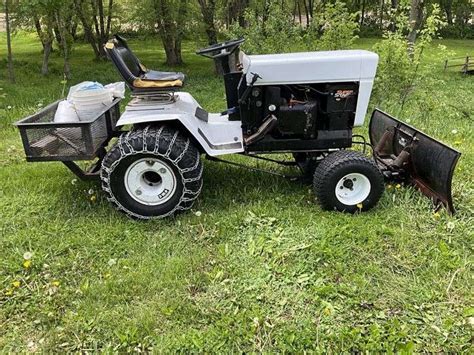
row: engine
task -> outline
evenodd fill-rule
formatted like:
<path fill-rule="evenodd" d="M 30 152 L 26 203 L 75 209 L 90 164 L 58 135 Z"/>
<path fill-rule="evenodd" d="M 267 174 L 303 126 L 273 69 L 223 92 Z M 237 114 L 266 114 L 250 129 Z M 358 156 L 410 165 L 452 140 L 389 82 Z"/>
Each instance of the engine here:
<path fill-rule="evenodd" d="M 350 83 L 339 83 L 296 85 L 262 86 L 253 87 L 248 99 L 240 108 L 240 114 L 244 134 L 248 136 L 255 134 L 266 120 L 271 118 L 276 119 L 276 123 L 263 139 L 256 142 L 256 146 L 263 145 L 271 145 L 271 149 L 278 150 L 281 142 L 281 147 L 288 147 L 288 143 L 295 142 L 291 149 L 302 150 L 310 150 L 325 149 L 333 147 L 350 146 L 358 95 L 358 83 L 348 82 Z"/>

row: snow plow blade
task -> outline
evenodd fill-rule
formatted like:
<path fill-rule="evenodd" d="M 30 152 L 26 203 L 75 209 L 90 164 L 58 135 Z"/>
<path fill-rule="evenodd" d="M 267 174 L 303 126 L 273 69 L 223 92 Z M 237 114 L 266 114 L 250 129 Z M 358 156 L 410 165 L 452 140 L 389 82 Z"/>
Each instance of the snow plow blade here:
<path fill-rule="evenodd" d="M 457 151 L 410 126 L 377 109 L 372 114 L 369 126 L 369 134 L 374 153 L 374 158 L 387 180 L 410 183 L 415 186 L 424 194 L 432 199 L 437 210 L 443 205 L 452 215 L 455 211 L 452 200 L 451 186 L 454 169 L 461 154 Z"/>

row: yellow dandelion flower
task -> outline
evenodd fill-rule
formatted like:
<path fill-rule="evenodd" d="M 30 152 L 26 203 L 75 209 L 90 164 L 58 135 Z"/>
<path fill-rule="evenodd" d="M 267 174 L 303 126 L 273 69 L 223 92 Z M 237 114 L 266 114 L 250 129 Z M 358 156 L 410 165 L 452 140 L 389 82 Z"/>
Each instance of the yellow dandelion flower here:
<path fill-rule="evenodd" d="M 387 186 L 387 189 L 391 189 L 392 187 L 391 183 L 390 185 L 389 183 Z"/>
<path fill-rule="evenodd" d="M 12 282 L 12 286 L 15 288 L 19 288 L 21 284 L 21 282 L 17 280 Z"/>
<path fill-rule="evenodd" d="M 25 260 L 23 263 L 23 267 L 27 269 L 29 269 L 31 267 L 32 263 L 32 261 L 30 260 Z"/>
<path fill-rule="evenodd" d="M 439 212 L 435 212 L 434 215 L 435 218 L 440 218 L 440 213 Z"/>
<path fill-rule="evenodd" d="M 93 195 L 90 197 L 90 201 L 92 202 L 95 202 L 97 198 L 95 195 Z"/>
<path fill-rule="evenodd" d="M 363 207 L 363 205 L 364 204 L 361 203 L 357 204 L 357 207 L 360 209 L 364 208 Z"/>
<path fill-rule="evenodd" d="M 401 187 L 400 183 L 399 185 L 398 183 L 395 187 L 398 189 L 402 188 Z"/>
<path fill-rule="evenodd" d="M 330 316 L 332 313 L 332 309 L 328 307 L 326 307 L 323 312 L 326 316 Z"/>
<path fill-rule="evenodd" d="M 5 295 L 8 296 L 12 296 L 13 294 L 13 290 L 11 289 L 9 289 L 5 291 Z"/>
<path fill-rule="evenodd" d="M 56 287 L 59 287 L 60 283 L 61 282 L 56 280 L 50 283 L 52 284 L 52 285 Z"/>

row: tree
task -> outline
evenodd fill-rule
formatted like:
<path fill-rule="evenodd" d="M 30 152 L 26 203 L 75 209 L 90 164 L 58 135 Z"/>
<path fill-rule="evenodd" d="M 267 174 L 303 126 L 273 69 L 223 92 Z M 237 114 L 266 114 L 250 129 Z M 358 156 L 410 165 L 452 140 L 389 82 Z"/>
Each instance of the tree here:
<path fill-rule="evenodd" d="M 198 0 L 198 1 L 205 26 L 205 30 L 208 40 L 208 45 L 217 44 L 217 31 L 215 22 L 216 6 L 216 0 Z"/>
<path fill-rule="evenodd" d="M 107 0 L 106 7 L 103 0 L 91 0 L 87 2 L 84 0 L 74 0 L 75 9 L 83 28 L 86 40 L 88 41 L 92 48 L 97 59 L 106 59 L 106 53 L 104 47 L 110 36 L 111 29 L 114 10 L 114 0 Z"/>
<path fill-rule="evenodd" d="M 4 6 L 5 14 L 6 29 L 7 39 L 7 50 L 8 74 L 10 82 L 15 83 L 15 78 L 13 60 L 11 41 L 11 35 L 10 12 L 10 0 L 5 0 Z"/>
<path fill-rule="evenodd" d="M 53 51 L 53 45 L 55 41 L 64 57 L 66 62 L 64 67 L 66 76 L 70 76 L 69 60 L 69 56 L 72 45 L 70 32 L 74 16 L 74 9 L 72 0 L 30 0 L 28 1 L 18 1 L 16 8 L 15 21 L 16 25 L 26 28 L 34 28 L 41 42 L 43 50 L 43 57 L 41 71 L 42 75 L 47 75 L 49 72 L 49 60 L 50 56 Z"/>
<path fill-rule="evenodd" d="M 35 28 L 38 36 L 42 44 L 43 50 L 43 60 L 42 67 L 41 71 L 42 75 L 47 75 L 49 71 L 49 58 L 51 53 L 53 49 L 53 43 L 54 39 L 52 19 L 48 16 L 47 16 L 41 20 L 38 15 L 34 15 Z"/>
<path fill-rule="evenodd" d="M 331 50 L 346 49 L 350 48 L 358 37 L 357 34 L 359 25 L 356 19 L 358 13 L 350 13 L 345 4 L 337 0 L 335 3 L 327 3 L 320 12 L 313 14 L 313 20 L 307 32 L 307 47 L 311 50 Z"/>
<path fill-rule="evenodd" d="M 409 46 L 409 51 L 412 56 L 413 54 L 413 50 L 414 44 L 416 40 L 418 30 L 421 24 L 423 15 L 423 0 L 411 0 L 411 3 L 409 17 L 409 32 L 407 38 Z"/>
<path fill-rule="evenodd" d="M 235 22 L 238 22 L 239 26 L 244 27 L 246 26 L 245 16 L 245 12 L 249 5 L 249 0 L 226 0 L 228 1 L 225 6 L 226 10 L 226 22 L 227 28 Z"/>
<path fill-rule="evenodd" d="M 216 11 L 216 0 L 198 0 L 205 27 L 205 31 L 207 36 L 209 46 L 217 43 L 217 30 L 215 21 Z M 216 59 L 214 62 L 215 66 L 215 70 L 217 74 L 223 74 L 223 69 L 220 60 Z"/>
<path fill-rule="evenodd" d="M 185 23 L 188 10 L 188 0 L 152 0 L 152 4 L 154 12 L 154 20 L 159 35 L 160 35 L 166 55 L 166 65 L 179 65 L 183 63 L 181 51 L 182 40 L 185 32 Z"/>
<path fill-rule="evenodd" d="M 360 19 L 360 28 L 361 30 L 364 25 L 365 14 L 366 8 L 366 0 L 362 0 L 362 5 Z"/>
<path fill-rule="evenodd" d="M 446 20 L 448 25 L 452 25 L 453 23 L 453 10 L 452 12 L 453 6 L 453 0 L 440 0 L 439 2 L 441 7 L 444 11 L 446 16 Z"/>
<path fill-rule="evenodd" d="M 293 42 L 299 38 L 300 26 L 294 24 L 291 11 L 285 7 L 282 8 L 280 0 L 266 0 L 268 1 L 259 12 L 254 9 L 247 9 L 244 16 L 246 27 L 241 27 L 237 22 L 232 25 L 227 33 L 228 37 L 235 38 L 245 37 L 246 41 L 243 46 L 246 52 L 253 54 L 287 52 L 292 49 L 288 41 L 290 38 Z"/>
<path fill-rule="evenodd" d="M 55 17 L 56 23 L 60 40 L 60 45 L 63 57 L 63 68 L 64 78 L 68 80 L 71 78 L 71 70 L 69 60 L 71 48 L 70 42 L 72 42 L 70 39 L 70 34 L 68 33 L 65 20 L 61 16 L 61 8 L 56 9 Z"/>

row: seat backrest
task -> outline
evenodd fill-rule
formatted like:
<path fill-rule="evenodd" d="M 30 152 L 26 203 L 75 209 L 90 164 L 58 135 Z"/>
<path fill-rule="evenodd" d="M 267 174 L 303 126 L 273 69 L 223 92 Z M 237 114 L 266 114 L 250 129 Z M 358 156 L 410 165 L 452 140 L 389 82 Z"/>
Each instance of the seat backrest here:
<path fill-rule="evenodd" d="M 137 77 L 139 77 L 142 73 L 140 68 L 136 61 L 134 56 L 132 52 L 127 48 L 125 47 L 117 46 L 116 49 L 117 50 L 119 55 L 127 66 L 130 71 L 131 72 Z"/>
<path fill-rule="evenodd" d="M 119 72 L 123 79 L 127 82 L 128 86 L 132 88 L 134 80 L 140 77 L 143 73 L 137 60 L 133 53 L 131 52 L 126 44 L 121 43 L 115 39 L 113 39 L 106 43 L 104 47 L 107 54 Z"/>
<path fill-rule="evenodd" d="M 117 44 L 120 48 L 126 48 L 128 51 L 127 56 L 129 60 L 133 62 L 133 64 L 131 63 L 134 67 L 138 67 L 140 71 L 140 74 L 143 74 L 147 72 L 147 69 L 141 62 L 128 45 L 127 41 L 121 36 L 115 33 L 114 38 Z"/>

